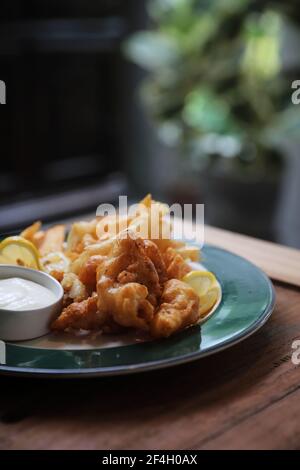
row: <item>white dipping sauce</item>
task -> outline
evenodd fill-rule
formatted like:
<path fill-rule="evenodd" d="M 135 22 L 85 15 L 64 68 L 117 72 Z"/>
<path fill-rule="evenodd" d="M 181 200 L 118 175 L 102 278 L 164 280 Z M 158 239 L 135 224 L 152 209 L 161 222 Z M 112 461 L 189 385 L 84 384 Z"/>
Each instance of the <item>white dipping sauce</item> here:
<path fill-rule="evenodd" d="M 4 279 L 0 280 L 0 309 L 13 310 L 19 311 L 24 310 L 30 310 L 45 307 L 53 303 L 57 300 L 53 292 L 39 284 L 22 278 L 13 277 L 13 278 Z"/>

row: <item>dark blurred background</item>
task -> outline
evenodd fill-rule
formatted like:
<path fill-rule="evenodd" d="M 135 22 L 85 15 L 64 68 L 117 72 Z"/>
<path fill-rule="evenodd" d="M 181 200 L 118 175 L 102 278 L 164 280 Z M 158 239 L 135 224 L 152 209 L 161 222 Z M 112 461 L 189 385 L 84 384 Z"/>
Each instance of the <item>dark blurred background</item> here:
<path fill-rule="evenodd" d="M 0 107 L 1 166 L 0 171 L 0 231 L 5 232 L 19 228 L 37 219 L 52 221 L 92 213 L 101 202 L 115 202 L 119 194 L 128 194 L 132 201 L 151 191 L 154 197 L 170 202 L 205 202 L 206 222 L 232 230 L 300 247 L 300 160 L 299 156 L 300 104 L 292 103 L 293 82 L 300 79 L 300 7 L 296 1 L 216 0 L 26 0 L 2 0 L 0 12 L 0 79 L 6 83 L 6 104 Z"/>

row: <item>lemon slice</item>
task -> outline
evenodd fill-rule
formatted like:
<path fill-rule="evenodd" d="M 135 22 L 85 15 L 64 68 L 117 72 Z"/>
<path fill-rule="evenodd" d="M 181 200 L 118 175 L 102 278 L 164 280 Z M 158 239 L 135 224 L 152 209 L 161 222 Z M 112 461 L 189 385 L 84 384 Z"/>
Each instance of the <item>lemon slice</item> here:
<path fill-rule="evenodd" d="M 221 289 L 219 284 L 216 278 L 213 273 L 206 271 L 190 271 L 182 280 L 185 282 L 197 293 L 200 299 L 200 304 L 199 311 L 200 317 L 204 317 L 208 314 L 221 298 Z"/>
<path fill-rule="evenodd" d="M 39 254 L 36 247 L 32 243 L 26 239 L 22 237 L 18 236 L 14 236 L 5 238 L 0 244 L 0 264 L 7 264 L 23 266 L 35 269 L 41 269 L 39 258 Z"/>
<path fill-rule="evenodd" d="M 195 290 L 200 297 L 204 296 L 211 288 L 218 285 L 217 279 L 212 272 L 206 271 L 200 271 L 194 270 L 185 275 L 182 281 L 186 283 Z"/>
<path fill-rule="evenodd" d="M 216 304 L 219 300 L 221 296 L 221 290 L 219 286 L 216 286 L 209 290 L 205 295 L 200 297 L 200 306 L 199 311 L 200 317 L 206 316 L 206 315 Z"/>

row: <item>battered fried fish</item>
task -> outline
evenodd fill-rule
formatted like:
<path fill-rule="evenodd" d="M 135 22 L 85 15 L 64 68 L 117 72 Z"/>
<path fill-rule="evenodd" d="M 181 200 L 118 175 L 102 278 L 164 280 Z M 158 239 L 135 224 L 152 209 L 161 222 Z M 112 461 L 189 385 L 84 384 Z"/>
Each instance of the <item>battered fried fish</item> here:
<path fill-rule="evenodd" d="M 100 264 L 105 261 L 105 257 L 100 255 L 95 255 L 88 258 L 86 262 L 82 265 L 79 271 L 78 276 L 79 280 L 85 285 L 87 289 L 90 293 L 96 290 L 97 274 L 97 270 Z"/>
<path fill-rule="evenodd" d="M 165 284 L 161 300 L 161 305 L 155 314 L 151 324 L 151 334 L 155 337 L 168 337 L 176 332 L 196 323 L 199 319 L 199 298 L 192 288 L 180 280 L 172 279 Z"/>
<path fill-rule="evenodd" d="M 157 247 L 151 242 L 139 238 L 133 233 L 128 231 L 126 238 L 124 235 L 116 238 L 110 254 L 99 266 L 98 271 L 98 290 L 101 285 L 101 277 L 103 276 L 113 281 L 114 287 L 131 282 L 135 282 L 147 286 L 149 299 L 155 306 L 162 292 L 162 288 L 163 284 L 167 278 L 167 273 L 164 262 Z"/>
<path fill-rule="evenodd" d="M 163 256 L 167 270 L 168 279 L 176 279 L 181 280 L 187 273 L 191 271 L 191 269 L 182 256 L 173 248 L 169 247 L 166 251 Z"/>
<path fill-rule="evenodd" d="M 89 294 L 87 290 L 85 285 L 81 282 L 77 275 L 73 273 L 65 273 L 61 282 L 61 284 L 65 292 L 64 297 L 64 304 L 66 305 L 71 302 L 79 302 L 89 297 Z"/>
<path fill-rule="evenodd" d="M 103 315 L 98 311 L 97 300 L 97 295 L 93 296 L 80 302 L 74 302 L 64 309 L 59 317 L 52 323 L 51 328 L 53 330 L 65 330 L 70 328 L 76 330 L 82 329 L 87 330 L 99 330 L 104 323 Z"/>
<path fill-rule="evenodd" d="M 90 297 L 79 302 L 75 301 L 67 307 L 53 324 L 51 329 L 58 330 L 72 329 L 99 330 L 106 332 L 113 332 L 120 328 L 135 328 L 139 330 L 149 331 L 155 337 L 166 337 L 197 322 L 199 318 L 199 298 L 193 289 L 175 277 L 181 278 L 189 269 L 183 258 L 170 247 L 163 256 L 156 244 L 149 240 L 143 240 L 133 233 L 127 231 L 126 236 L 120 235 L 112 242 L 110 252 L 105 256 L 95 255 L 88 258 L 79 271 L 78 277 L 74 274 L 65 275 L 71 287 L 68 294 L 80 293 L 75 288 L 84 285 L 88 291 L 98 291 Z"/>
<path fill-rule="evenodd" d="M 115 242 L 111 254 L 106 261 L 99 265 L 98 272 L 97 292 L 98 296 L 98 307 L 101 312 L 105 312 L 108 319 L 111 315 L 115 322 L 125 327 L 131 327 L 149 331 L 149 325 L 153 317 L 156 306 L 157 307 L 162 291 L 162 287 L 161 280 L 164 280 L 167 276 L 163 260 L 160 256 L 158 249 L 154 246 L 137 237 L 133 233 L 129 233 L 126 238 L 118 237 Z M 156 268 L 154 262 L 159 268 L 159 274 Z"/>
<path fill-rule="evenodd" d="M 148 296 L 148 291 L 147 287 L 139 283 L 131 282 L 127 284 L 116 286 L 110 279 L 102 277 L 98 284 L 98 309 L 102 314 L 105 319 L 105 324 L 109 323 L 111 318 L 116 323 L 127 328 L 136 328 L 140 330 L 149 331 L 149 325 L 154 315 L 154 307 L 147 298 Z"/>
<path fill-rule="evenodd" d="M 71 280 L 77 284 L 82 283 L 90 290 L 96 287 L 96 271 L 97 273 L 97 301 L 95 296 L 81 302 L 75 302 L 66 308 L 52 326 L 53 329 L 79 328 L 88 329 L 102 328 L 111 329 L 111 325 L 117 324 L 123 327 L 149 330 L 149 325 L 152 320 L 162 292 L 163 284 L 167 278 L 164 262 L 157 247 L 151 242 L 147 242 L 130 233 L 125 239 L 121 236 L 117 237 L 112 245 L 109 256 L 96 255 L 91 257 L 82 265 L 77 278 L 75 274 L 71 274 Z"/>

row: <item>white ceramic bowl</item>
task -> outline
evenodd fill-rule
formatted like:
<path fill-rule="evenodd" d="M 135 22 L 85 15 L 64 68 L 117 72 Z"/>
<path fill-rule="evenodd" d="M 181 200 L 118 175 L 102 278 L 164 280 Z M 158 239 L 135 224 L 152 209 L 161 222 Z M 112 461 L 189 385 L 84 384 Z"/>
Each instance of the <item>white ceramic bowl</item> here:
<path fill-rule="evenodd" d="M 57 300 L 45 307 L 29 310 L 19 311 L 0 308 L 0 340 L 13 341 L 32 339 L 47 334 L 51 323 L 58 315 L 62 309 L 63 289 L 59 282 L 49 275 L 43 272 L 32 269 L 17 266 L 7 265 L 0 265 L 0 279 L 5 279 L 13 277 L 17 277 L 32 281 L 43 286 L 53 292 Z"/>

